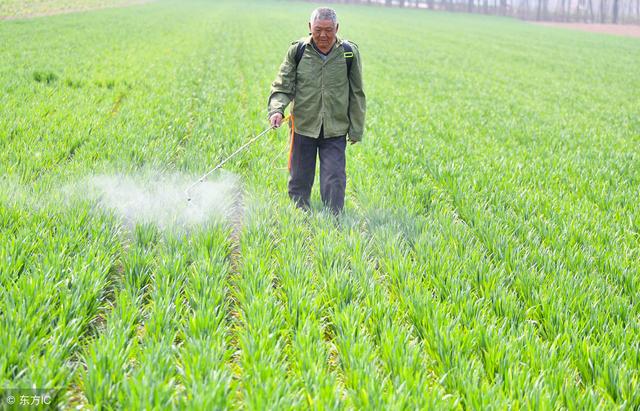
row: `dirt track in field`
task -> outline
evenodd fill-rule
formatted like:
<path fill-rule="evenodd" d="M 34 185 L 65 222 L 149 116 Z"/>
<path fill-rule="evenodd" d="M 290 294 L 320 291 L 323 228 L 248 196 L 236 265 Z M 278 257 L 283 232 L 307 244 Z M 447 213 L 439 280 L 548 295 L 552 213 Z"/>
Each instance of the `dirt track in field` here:
<path fill-rule="evenodd" d="M 123 1 L 110 4 L 93 6 L 89 5 L 82 7 L 72 7 L 49 10 L 38 12 L 39 11 L 28 13 L 20 13 L 13 15 L 0 15 L 0 21 L 5 20 L 10 20 L 27 19 L 62 14 L 66 14 L 82 12 L 112 8 L 134 6 L 149 3 L 156 0 L 123 0 Z"/>
<path fill-rule="evenodd" d="M 614 35 L 640 38 L 640 26 L 638 25 L 599 24 L 569 23 L 539 22 L 541 23 L 534 23 L 545 26 L 570 29 L 584 31 Z"/>

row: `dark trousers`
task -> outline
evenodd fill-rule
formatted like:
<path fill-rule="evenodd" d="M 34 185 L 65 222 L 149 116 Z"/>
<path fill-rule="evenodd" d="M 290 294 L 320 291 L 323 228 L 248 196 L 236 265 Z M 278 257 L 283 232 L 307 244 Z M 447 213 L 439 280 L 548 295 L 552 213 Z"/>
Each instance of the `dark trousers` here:
<path fill-rule="evenodd" d="M 288 186 L 289 195 L 299 208 L 308 209 L 310 204 L 310 196 L 315 176 L 316 156 L 320 158 L 320 188 L 321 198 L 325 206 L 331 209 L 335 215 L 343 210 L 346 184 L 345 158 L 346 136 L 324 138 L 322 128 L 319 137 L 315 138 L 308 137 L 294 133 L 290 156 L 290 176 Z"/>

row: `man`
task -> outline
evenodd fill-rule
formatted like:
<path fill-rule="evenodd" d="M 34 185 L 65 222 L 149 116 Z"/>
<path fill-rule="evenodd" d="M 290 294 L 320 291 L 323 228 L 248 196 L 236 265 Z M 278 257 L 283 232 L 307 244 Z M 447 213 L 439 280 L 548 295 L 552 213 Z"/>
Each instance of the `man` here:
<path fill-rule="evenodd" d="M 308 209 L 311 191 L 315 175 L 316 155 L 320 158 L 320 190 L 323 203 L 336 215 L 343 210 L 346 183 L 345 160 L 346 140 L 353 144 L 362 140 L 366 108 L 359 51 L 356 45 L 336 38 L 339 27 L 335 10 L 328 8 L 317 8 L 311 15 L 309 23 L 310 37 L 292 43 L 272 85 L 268 102 L 269 120 L 273 127 L 279 127 L 282 122 L 285 108 L 292 101 L 291 144 L 289 163 L 290 176 L 288 186 L 289 195 L 299 208 Z"/>

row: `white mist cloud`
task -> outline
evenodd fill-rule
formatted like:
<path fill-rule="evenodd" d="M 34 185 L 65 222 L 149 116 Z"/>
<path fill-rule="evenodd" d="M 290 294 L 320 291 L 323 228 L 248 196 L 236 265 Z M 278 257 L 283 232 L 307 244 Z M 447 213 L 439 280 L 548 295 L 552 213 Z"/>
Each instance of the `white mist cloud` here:
<path fill-rule="evenodd" d="M 87 195 L 101 207 L 117 214 L 128 224 L 152 223 L 161 228 L 191 227 L 203 224 L 213 220 L 229 218 L 237 202 L 239 193 L 238 180 L 234 175 L 226 174 L 219 178 L 199 183 L 189 191 L 190 202 L 184 190 L 198 178 L 182 174 L 145 173 L 144 175 L 99 175 L 88 178 L 84 183 L 79 185 L 84 192 L 83 197 Z"/>

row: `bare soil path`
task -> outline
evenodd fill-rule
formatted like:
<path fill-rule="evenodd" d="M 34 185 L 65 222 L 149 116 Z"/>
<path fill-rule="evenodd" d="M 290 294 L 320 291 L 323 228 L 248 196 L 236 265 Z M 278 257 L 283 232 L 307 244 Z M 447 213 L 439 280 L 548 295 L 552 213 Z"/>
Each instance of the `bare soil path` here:
<path fill-rule="evenodd" d="M 155 0 L 30 0 L 24 1 L 8 0 L 5 2 L 0 0 L 0 20 L 7 20 L 26 19 L 45 16 L 82 12 L 117 7 L 124 7 L 148 3 Z"/>
<path fill-rule="evenodd" d="M 536 24 L 552 27 L 556 27 L 577 30 L 623 36 L 640 38 L 640 26 L 638 25 L 599 24 L 574 23 L 541 22 Z"/>

